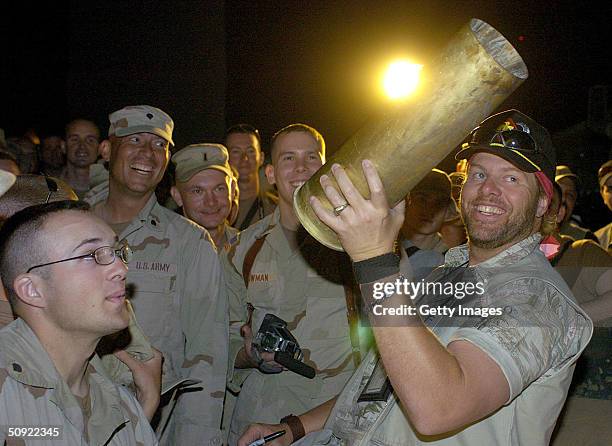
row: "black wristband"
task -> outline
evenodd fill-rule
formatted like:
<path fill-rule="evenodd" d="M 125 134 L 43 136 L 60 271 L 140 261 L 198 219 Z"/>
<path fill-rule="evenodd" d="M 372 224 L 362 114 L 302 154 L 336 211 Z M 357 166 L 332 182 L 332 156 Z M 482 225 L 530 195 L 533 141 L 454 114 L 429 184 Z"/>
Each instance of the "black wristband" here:
<path fill-rule="evenodd" d="M 353 263 L 353 268 L 356 279 L 359 284 L 370 283 L 378 280 L 399 273 L 400 257 L 393 253 L 388 253 L 376 257 Z"/>
<path fill-rule="evenodd" d="M 288 415 L 280 420 L 280 423 L 286 423 L 289 427 L 292 433 L 293 439 L 293 443 L 305 436 L 305 430 L 303 425 L 301 421 L 298 416 L 292 415 Z"/>

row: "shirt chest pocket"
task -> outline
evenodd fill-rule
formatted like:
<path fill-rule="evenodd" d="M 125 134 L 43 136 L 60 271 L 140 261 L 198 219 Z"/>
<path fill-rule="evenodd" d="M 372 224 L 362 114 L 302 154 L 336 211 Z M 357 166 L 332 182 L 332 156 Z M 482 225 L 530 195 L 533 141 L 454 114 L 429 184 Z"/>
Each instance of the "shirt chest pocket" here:
<path fill-rule="evenodd" d="M 310 280 L 306 282 L 307 289 L 306 293 L 307 297 L 305 325 L 302 334 L 303 339 L 316 340 L 326 340 L 331 339 L 346 338 L 349 334 L 345 291 L 342 285 L 335 284 L 318 279 L 317 281 Z"/>
<path fill-rule="evenodd" d="M 130 272 L 128 275 L 127 286 L 127 291 L 132 303 L 137 320 L 147 335 L 151 337 L 163 336 L 164 327 L 168 321 L 176 319 L 179 313 L 178 304 L 175 291 L 175 277 L 161 275 L 148 272 Z"/>

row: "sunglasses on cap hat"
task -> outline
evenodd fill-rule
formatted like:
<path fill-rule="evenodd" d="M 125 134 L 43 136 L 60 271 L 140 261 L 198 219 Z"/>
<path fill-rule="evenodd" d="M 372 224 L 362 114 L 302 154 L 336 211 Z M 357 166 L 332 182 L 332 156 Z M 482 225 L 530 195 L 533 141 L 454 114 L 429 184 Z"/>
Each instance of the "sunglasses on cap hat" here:
<path fill-rule="evenodd" d="M 526 156 L 540 153 L 537 143 L 525 129 L 519 124 L 515 124 L 511 119 L 507 119 L 503 124 L 498 126 L 488 125 L 476 127 L 472 132 L 469 138 L 469 142 L 462 144 L 463 149 L 473 146 L 483 146 L 498 147 L 508 149 L 517 155 L 521 157 L 539 171 L 543 169 Z"/>

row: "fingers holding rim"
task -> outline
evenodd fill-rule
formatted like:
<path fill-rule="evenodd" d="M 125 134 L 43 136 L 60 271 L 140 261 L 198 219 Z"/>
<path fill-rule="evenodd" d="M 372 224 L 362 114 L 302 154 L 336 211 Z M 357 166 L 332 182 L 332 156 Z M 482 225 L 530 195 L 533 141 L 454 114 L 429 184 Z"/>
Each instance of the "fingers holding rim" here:
<path fill-rule="evenodd" d="M 332 183 L 332 182 L 328 175 L 322 175 L 320 178 L 320 183 L 326 196 L 333 208 L 348 204 L 347 200 L 338 190 Z"/>
<path fill-rule="evenodd" d="M 375 206 L 387 208 L 389 207 L 383 184 L 381 179 L 373 163 L 370 160 L 366 159 L 361 162 L 364 175 L 366 179 L 370 192 L 370 199 Z"/>
<path fill-rule="evenodd" d="M 345 170 L 340 164 L 335 164 L 330 168 L 342 193 L 349 205 L 358 207 L 362 206 L 365 200 L 364 198 L 354 185 L 350 178 L 348 176 Z"/>
<path fill-rule="evenodd" d="M 317 197 L 311 196 L 310 199 L 310 204 L 313 210 L 319 219 L 326 225 L 336 232 L 339 216 L 334 215 L 334 213 L 329 211 L 325 208 L 321 202 Z"/>

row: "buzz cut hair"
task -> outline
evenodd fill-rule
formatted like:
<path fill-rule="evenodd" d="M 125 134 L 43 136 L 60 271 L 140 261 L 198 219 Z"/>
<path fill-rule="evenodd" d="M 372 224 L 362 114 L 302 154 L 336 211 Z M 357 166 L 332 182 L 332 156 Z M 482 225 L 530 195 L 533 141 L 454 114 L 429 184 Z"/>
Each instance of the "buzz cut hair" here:
<path fill-rule="evenodd" d="M 231 126 L 226 130 L 224 140 L 227 141 L 228 136 L 232 134 L 249 134 L 254 135 L 259 144 L 261 150 L 261 138 L 258 129 L 251 125 L 246 123 L 240 123 Z"/>
<path fill-rule="evenodd" d="M 16 315 L 16 305 L 19 299 L 13 286 L 14 280 L 34 265 L 47 262 L 48 255 L 45 249 L 49 235 L 45 234 L 44 227 L 50 217 L 61 212 L 70 211 L 89 212 L 89 205 L 83 201 L 63 200 L 27 207 L 17 212 L 4 222 L 0 230 L 0 275 L 13 311 Z M 40 275 L 44 276 L 45 270 L 41 269 Z"/>
<path fill-rule="evenodd" d="M 325 152 L 326 148 L 324 139 L 320 132 L 319 132 L 314 128 L 306 124 L 300 123 L 295 123 L 284 127 L 275 133 L 272 138 L 270 146 L 271 148 L 271 158 L 274 159 L 274 155 L 276 143 L 277 139 L 281 136 L 285 134 L 297 132 L 301 132 L 310 134 L 319 146 L 319 151 L 325 160 Z"/>

